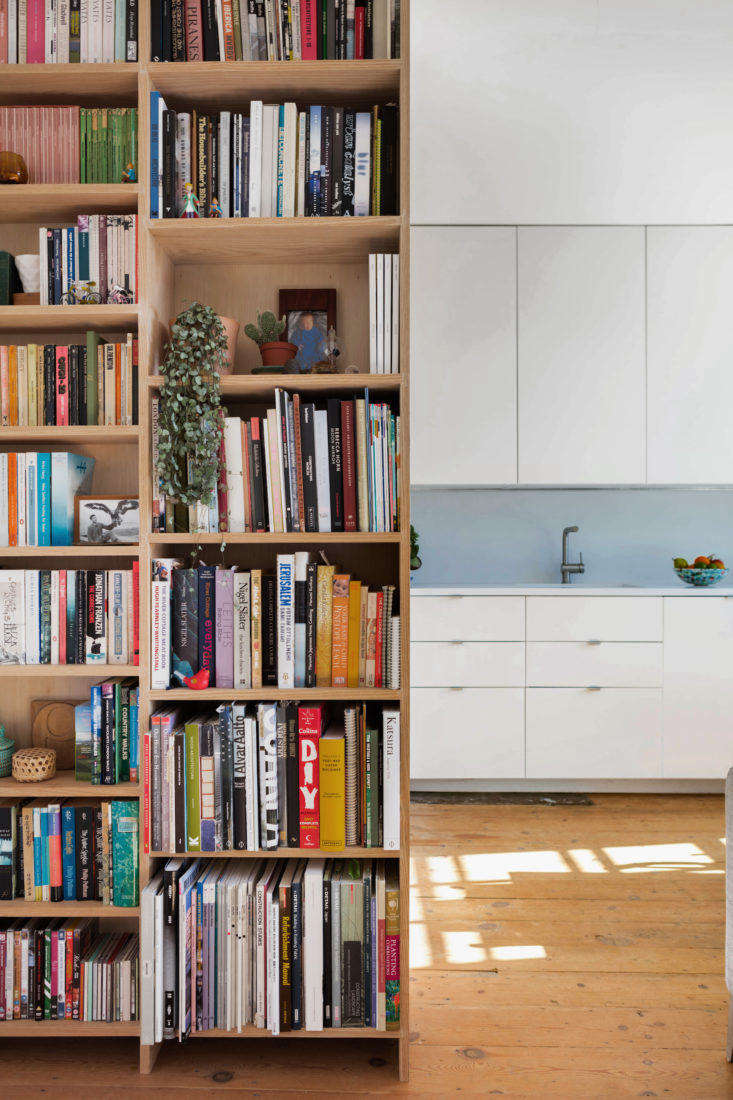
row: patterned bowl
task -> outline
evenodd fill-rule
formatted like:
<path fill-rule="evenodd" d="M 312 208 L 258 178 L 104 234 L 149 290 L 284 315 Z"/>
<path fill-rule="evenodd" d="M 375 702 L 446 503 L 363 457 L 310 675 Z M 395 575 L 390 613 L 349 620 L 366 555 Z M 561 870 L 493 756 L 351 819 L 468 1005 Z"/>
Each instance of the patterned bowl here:
<path fill-rule="evenodd" d="M 687 568 L 676 568 L 675 571 L 678 577 L 688 584 L 695 586 L 701 586 L 706 587 L 714 585 L 720 582 L 729 572 L 728 568 L 723 569 Z"/>

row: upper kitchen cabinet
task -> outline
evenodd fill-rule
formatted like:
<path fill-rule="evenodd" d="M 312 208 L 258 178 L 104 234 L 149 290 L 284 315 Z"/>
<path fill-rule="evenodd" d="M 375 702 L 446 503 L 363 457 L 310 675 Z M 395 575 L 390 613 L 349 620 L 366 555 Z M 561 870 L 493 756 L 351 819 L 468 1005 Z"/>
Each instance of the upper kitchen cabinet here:
<path fill-rule="evenodd" d="M 519 482 L 525 484 L 638 484 L 644 482 L 644 231 L 640 228 L 557 228 L 520 229 L 518 240 L 518 330 Z"/>
<path fill-rule="evenodd" d="M 647 382 L 648 404 L 647 441 L 647 478 L 650 483 L 697 484 L 733 483 L 733 433 L 731 429 L 731 409 L 733 405 L 733 328 L 731 324 L 731 304 L 733 300 L 733 229 L 714 227 L 648 229 L 648 341 Z"/>
<path fill-rule="evenodd" d="M 456 485 L 517 483 L 516 417 L 516 231 L 512 229 L 423 227 L 411 230 L 411 348 L 417 374 L 411 401 L 412 448 L 411 482 L 416 485 Z"/>
<path fill-rule="evenodd" d="M 471 0 L 446 5 L 445 0 L 422 0 L 412 6 L 411 51 L 411 215 L 414 224 L 722 224 L 730 222 L 730 182 L 733 176 L 733 6 L 726 0 L 691 3 L 627 0 L 597 5 L 583 0 Z"/>

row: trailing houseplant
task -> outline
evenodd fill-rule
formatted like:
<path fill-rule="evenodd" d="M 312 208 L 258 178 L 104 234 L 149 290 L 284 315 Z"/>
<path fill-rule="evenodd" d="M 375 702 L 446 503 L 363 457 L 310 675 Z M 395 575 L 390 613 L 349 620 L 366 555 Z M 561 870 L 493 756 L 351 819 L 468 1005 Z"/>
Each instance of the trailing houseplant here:
<path fill-rule="evenodd" d="M 278 319 L 275 314 L 270 311 L 266 311 L 257 314 L 257 324 L 249 323 L 244 327 L 245 334 L 257 344 L 260 350 L 263 367 L 282 367 L 297 354 L 298 349 L 294 344 L 279 339 L 286 327 L 285 317 Z"/>
<path fill-rule="evenodd" d="M 225 363 L 227 340 L 220 318 L 211 307 L 195 301 L 175 319 L 161 368 L 164 378 L 159 409 L 157 470 L 161 492 L 186 506 L 208 500 L 216 483 L 219 460 L 220 426 L 220 373 Z"/>
<path fill-rule="evenodd" d="M 421 568 L 422 562 L 419 553 L 419 537 L 418 533 L 412 524 L 410 527 L 410 570 L 414 571 Z"/>

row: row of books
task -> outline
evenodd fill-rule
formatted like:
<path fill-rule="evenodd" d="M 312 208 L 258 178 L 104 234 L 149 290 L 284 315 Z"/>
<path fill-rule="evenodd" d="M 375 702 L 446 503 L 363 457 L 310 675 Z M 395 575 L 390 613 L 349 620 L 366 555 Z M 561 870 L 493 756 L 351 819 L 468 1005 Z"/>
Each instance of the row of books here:
<path fill-rule="evenodd" d="M 400 0 L 291 0 L 285 4 L 277 0 L 170 0 L 151 0 L 152 60 L 157 61 L 313 60 L 319 59 L 346 60 L 399 58 L 399 28 Z"/>
<path fill-rule="evenodd" d="M 139 565 L 135 560 L 132 570 L 0 570 L 0 664 L 51 665 L 80 664 L 139 664 Z"/>
<path fill-rule="evenodd" d="M 139 941 L 136 935 L 121 933 L 100 934 L 97 920 L 88 917 L 63 920 L 18 920 L 0 925 L 0 1020 L 32 1020 L 36 1021 L 63 1020 L 118 1022 L 133 1021 L 138 1018 L 138 985 Z"/>
<path fill-rule="evenodd" d="M 87 0 L 71 0 L 66 4 L 56 3 L 52 0 L 5 0 L 0 7 L 0 63 L 77 63 L 136 62 L 138 58 L 138 0 L 102 0 L 98 4 Z"/>
<path fill-rule="evenodd" d="M 10 900 L 20 897 L 36 902 L 97 901 L 110 906 L 133 907 L 138 905 L 139 877 L 139 800 L 112 800 L 99 803 L 63 801 L 46 805 L 39 800 L 0 803 L 0 900 Z"/>
<path fill-rule="evenodd" d="M 0 147 L 22 155 L 28 169 L 30 183 L 121 183 L 128 164 L 136 165 L 138 116 L 135 107 L 83 108 L 76 106 L 0 106 Z"/>
<path fill-rule="evenodd" d="M 294 848 L 341 851 L 350 846 L 400 849 L 400 726 L 398 709 L 349 706 L 329 722 L 325 706 L 292 703 L 251 705 L 225 704 L 212 713 L 182 717 L 180 709 L 160 709 L 151 716 L 151 730 L 143 739 L 145 805 L 150 807 L 150 820 L 144 822 L 144 850 L 153 852 L 248 851 Z"/>
<path fill-rule="evenodd" d="M 69 426 L 115 425 L 130 426 L 138 422 L 138 337 L 128 332 L 124 342 L 107 342 L 94 332 L 86 332 L 86 344 L 60 345 L 50 344 L 0 345 L 0 423 L 2 427 Z"/>
<path fill-rule="evenodd" d="M 201 565 L 184 569 L 179 559 L 154 559 L 152 564 L 151 607 L 151 686 L 156 690 L 181 685 L 193 677 L 195 687 L 240 688 L 275 686 L 283 690 L 301 687 L 399 687 L 399 616 L 394 614 L 395 586 L 387 584 L 377 591 L 330 565 L 311 562 L 309 552 L 277 555 L 275 573 Z"/>
<path fill-rule="evenodd" d="M 311 106 L 300 111 L 295 103 L 273 104 L 251 101 L 248 114 L 229 110 L 211 114 L 195 109 L 186 113 L 168 110 L 160 92 L 151 93 L 151 218 L 180 216 L 183 210 L 186 184 L 190 182 L 199 201 L 199 216 L 208 216 L 216 198 L 223 217 L 365 216 L 398 214 L 399 110 L 395 105 L 375 106 L 370 110 L 355 111 L 345 107 Z"/>
<path fill-rule="evenodd" d="M 320 1031 L 326 1028 L 369 1027 L 387 1031 L 399 1029 L 400 983 L 400 883 L 395 860 L 261 860 L 250 863 L 171 859 L 143 890 L 141 900 L 141 1042 L 148 1044 L 217 1028 L 235 1032 L 252 1025 L 276 1034 L 292 1030 Z"/>
<path fill-rule="evenodd" d="M 90 687 L 90 703 L 82 703 L 75 706 L 75 779 L 84 783 L 111 785 L 122 782 L 137 782 L 139 777 L 139 690 L 136 679 L 111 679 Z"/>
<path fill-rule="evenodd" d="M 70 299 L 80 300 L 85 293 L 84 284 L 91 282 L 96 301 L 115 303 L 121 297 L 120 291 L 124 292 L 125 302 L 137 301 L 137 215 L 93 214 L 78 216 L 76 226 L 39 228 L 40 285 L 40 305 L 74 304 Z"/>
<path fill-rule="evenodd" d="M 1 452 L 0 457 L 0 547 L 51 546 L 68 546 L 74 543 L 75 495 L 87 493 L 91 488 L 95 458 L 66 452 Z"/>

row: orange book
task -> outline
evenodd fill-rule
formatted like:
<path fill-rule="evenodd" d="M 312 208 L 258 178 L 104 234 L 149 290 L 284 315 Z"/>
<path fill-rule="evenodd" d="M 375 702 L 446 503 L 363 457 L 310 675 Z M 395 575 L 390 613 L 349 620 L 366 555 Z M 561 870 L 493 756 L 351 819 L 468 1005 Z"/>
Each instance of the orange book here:
<path fill-rule="evenodd" d="M 18 511 L 17 488 L 17 454 L 14 452 L 8 452 L 8 522 L 9 546 L 18 546 Z"/>
<path fill-rule="evenodd" d="M 13 344 L 9 349 L 9 424 L 12 426 L 18 426 L 18 387 L 17 364 L 17 347 Z"/>
<path fill-rule="evenodd" d="M 358 688 L 359 682 L 360 617 L 361 599 L 361 583 L 357 581 L 351 581 L 349 587 L 348 616 L 348 649 L 347 672 L 347 687 L 352 688 Z"/>
<path fill-rule="evenodd" d="M 332 685 L 342 687 L 347 686 L 348 664 L 349 591 L 349 585 L 350 579 L 348 575 L 335 574 L 333 580 L 332 617 Z"/>

